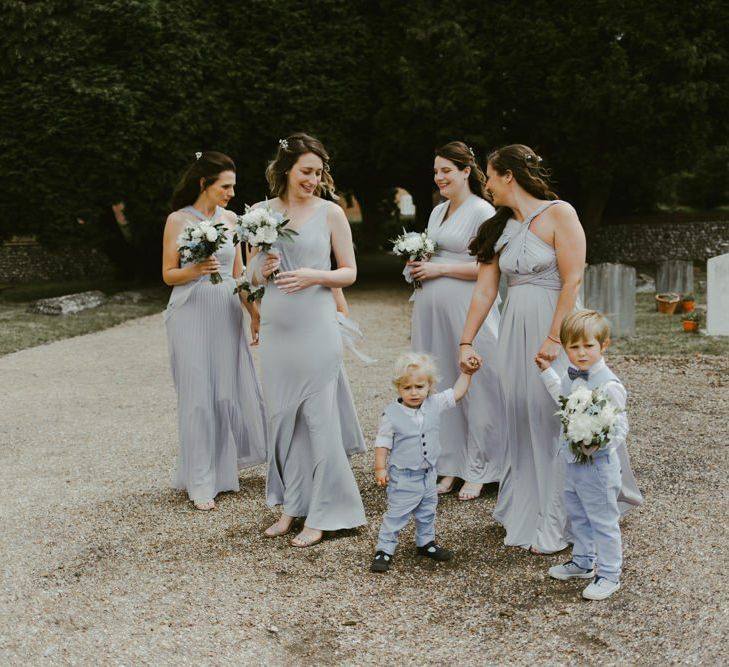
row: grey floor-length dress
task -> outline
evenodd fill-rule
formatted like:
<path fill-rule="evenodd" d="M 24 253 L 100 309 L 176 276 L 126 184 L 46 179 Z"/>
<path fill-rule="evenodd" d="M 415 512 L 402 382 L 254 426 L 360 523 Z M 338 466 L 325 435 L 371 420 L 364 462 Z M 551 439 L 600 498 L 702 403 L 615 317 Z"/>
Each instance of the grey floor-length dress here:
<path fill-rule="evenodd" d="M 468 392 L 455 409 L 447 411 L 441 416 L 440 438 L 442 450 L 438 463 L 438 474 L 458 477 L 468 482 L 485 483 L 498 481 L 505 448 L 503 409 L 503 400 L 496 366 L 499 317 L 498 304 L 495 303 L 473 343 L 474 349 L 484 360 L 482 367 L 474 376 Z M 423 281 L 423 287 L 414 291 L 411 335 L 413 351 L 429 353 L 436 359 L 441 378 L 437 391 L 452 387 L 460 374 L 457 352 L 475 282 L 446 276 Z M 489 202 L 471 194 L 448 219 L 443 221 L 450 202 L 441 203 L 432 210 L 428 225 L 428 235 L 438 243 L 438 251 L 431 261 L 437 263 L 475 262 L 475 258 L 468 253 L 468 246 L 481 224 L 495 213 Z"/>
<path fill-rule="evenodd" d="M 534 358 L 548 334 L 562 285 L 554 248 L 529 230 L 533 218 L 558 201 L 544 203 L 522 223 L 510 218 L 495 247 L 501 272 L 507 276 L 508 290 L 502 311 L 498 343 L 499 375 L 505 400 L 507 449 L 494 516 L 506 529 L 505 544 L 527 548 L 532 546 L 545 553 L 556 552 L 568 546 L 569 534 L 563 503 L 563 461 L 558 457 L 560 424 L 555 414 L 554 402 L 540 378 Z M 631 471 L 626 451 L 619 452 L 623 470 L 622 509 L 639 504 L 642 500 Z M 551 367 L 561 376 L 567 369 L 567 356 L 562 351 Z"/>
<path fill-rule="evenodd" d="M 220 263 L 223 282 L 214 286 L 207 275 L 173 288 L 165 314 L 166 329 L 172 374 L 177 393 L 180 447 L 174 486 L 187 491 L 191 500 L 201 502 L 214 498 L 221 491 L 239 491 L 238 469 L 262 463 L 266 460 L 265 420 L 262 397 L 254 369 L 243 312 L 238 296 L 233 294 L 234 284 L 231 273 L 236 252 L 230 236 L 226 242 L 215 255 Z M 205 219 L 203 215 L 191 206 L 182 210 L 191 219 Z M 223 209 L 218 206 L 213 218 L 217 222 L 221 219 Z"/>
<path fill-rule="evenodd" d="M 366 448 L 343 365 L 343 346 L 331 290 L 321 286 L 313 286 L 288 295 L 269 282 L 261 306 L 261 363 L 263 392 L 267 410 L 269 446 L 266 495 L 269 506 L 283 505 L 283 512 L 290 516 L 306 516 L 306 526 L 321 530 L 335 530 L 355 527 L 366 523 L 364 508 L 348 458 L 348 454 L 364 452 Z M 274 246 L 280 257 L 282 271 L 306 267 L 323 270 L 330 270 L 331 236 L 327 218 L 328 207 L 337 205 L 323 200 L 310 219 L 304 223 L 292 241 L 277 242 Z M 251 269 L 258 272 L 266 253 L 259 253 L 252 263 Z"/>

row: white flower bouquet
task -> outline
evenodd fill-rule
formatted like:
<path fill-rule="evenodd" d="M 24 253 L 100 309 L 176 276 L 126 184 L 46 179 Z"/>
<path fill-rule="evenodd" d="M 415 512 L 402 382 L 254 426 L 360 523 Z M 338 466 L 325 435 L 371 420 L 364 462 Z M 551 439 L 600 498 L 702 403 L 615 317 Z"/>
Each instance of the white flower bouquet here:
<path fill-rule="evenodd" d="M 212 256 L 219 248 L 223 246 L 226 240 L 225 234 L 226 228 L 222 222 L 214 223 L 210 220 L 203 220 L 187 225 L 177 239 L 177 246 L 180 253 L 182 262 L 191 263 L 199 263 Z M 223 280 L 219 272 L 210 274 L 210 281 L 214 284 L 219 284 Z"/>
<path fill-rule="evenodd" d="M 246 212 L 242 215 L 237 216 L 237 224 L 235 228 L 234 242 L 245 242 L 253 247 L 257 247 L 267 253 L 277 240 L 290 240 L 299 233 L 284 227 L 291 221 L 282 213 L 278 212 L 267 206 L 262 206 L 254 208 L 246 206 Z"/>
<path fill-rule="evenodd" d="M 586 387 L 580 387 L 566 397 L 561 395 L 559 399 L 560 409 L 555 414 L 559 416 L 562 426 L 562 433 L 578 463 L 593 463 L 592 454 L 605 447 L 616 434 L 616 430 L 619 414 L 624 411 L 612 404 L 606 395 L 597 389 L 591 390 Z"/>
<path fill-rule="evenodd" d="M 410 261 L 427 261 L 434 255 L 437 250 L 437 243 L 427 235 L 427 231 L 422 233 L 414 232 L 406 232 L 403 228 L 403 233 L 392 241 L 393 245 L 393 251 L 396 255 L 406 258 Z M 421 281 L 410 279 L 415 289 L 422 287 Z M 408 271 L 406 278 L 410 275 Z"/>
<path fill-rule="evenodd" d="M 241 292 L 246 292 L 247 294 L 246 300 L 250 302 L 260 301 L 265 293 L 265 287 L 262 285 L 255 286 L 249 281 L 245 269 L 241 276 L 236 281 L 236 285 L 234 289 L 234 294 L 238 294 Z"/>

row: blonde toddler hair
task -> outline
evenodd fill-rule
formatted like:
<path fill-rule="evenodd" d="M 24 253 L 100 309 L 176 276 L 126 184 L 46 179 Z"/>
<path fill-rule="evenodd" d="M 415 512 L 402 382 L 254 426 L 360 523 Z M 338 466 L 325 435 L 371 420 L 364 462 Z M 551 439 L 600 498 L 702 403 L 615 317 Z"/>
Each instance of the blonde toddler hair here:
<path fill-rule="evenodd" d="M 567 316 L 563 321 L 560 330 L 560 339 L 563 346 L 594 337 L 602 346 L 609 340 L 610 334 L 610 325 L 608 321 L 602 314 L 597 311 L 591 310 L 578 310 Z"/>
<path fill-rule="evenodd" d="M 424 354 L 412 352 L 408 352 L 400 355 L 395 362 L 393 369 L 392 382 L 397 389 L 404 383 L 406 379 L 418 372 L 426 376 L 430 384 L 429 395 L 433 392 L 437 383 L 440 379 L 438 375 L 436 363 L 431 356 Z"/>

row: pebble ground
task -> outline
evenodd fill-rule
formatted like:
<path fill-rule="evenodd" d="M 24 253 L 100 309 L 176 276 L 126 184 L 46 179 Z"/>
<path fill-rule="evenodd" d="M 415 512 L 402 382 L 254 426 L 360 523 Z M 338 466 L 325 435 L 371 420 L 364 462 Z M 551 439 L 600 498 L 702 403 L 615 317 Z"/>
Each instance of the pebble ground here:
<path fill-rule="evenodd" d="M 352 458 L 370 524 L 358 530 L 332 535 L 316 548 L 297 550 L 284 539 L 266 540 L 261 532 L 277 515 L 263 503 L 264 468 L 241 471 L 241 492 L 220 495 L 216 512 L 198 513 L 170 483 L 177 447 L 175 398 L 169 372 L 162 318 L 157 314 L 95 334 L 70 339 L 0 357 L 0 481 L 3 494 L 0 524 L 3 577 L 0 592 L 0 665 L 199 665 L 236 664 L 300 665 L 459 664 L 463 665 L 578 664 L 622 665 L 722 664 L 729 647 L 727 450 L 729 411 L 729 360 L 721 357 L 618 357 L 608 360 L 630 389 L 631 457 L 646 503 L 624 520 L 625 570 L 622 589 L 606 602 L 585 602 L 579 596 L 584 582 L 556 582 L 545 576 L 548 566 L 567 560 L 566 553 L 540 557 L 502 544 L 503 531 L 491 518 L 496 489 L 489 486 L 480 500 L 464 503 L 449 495 L 439 505 L 438 539 L 456 553 L 452 563 L 438 564 L 415 557 L 412 527 L 405 529 L 392 571 L 383 575 L 368 572 L 385 497 L 371 480 L 372 452 Z M 351 309 L 368 337 L 361 348 L 380 360 L 370 368 L 348 358 L 347 367 L 366 438 L 371 443 L 382 406 L 390 399 L 389 370 L 393 358 L 408 346 L 409 312 L 403 290 L 364 290 L 352 293 Z"/>

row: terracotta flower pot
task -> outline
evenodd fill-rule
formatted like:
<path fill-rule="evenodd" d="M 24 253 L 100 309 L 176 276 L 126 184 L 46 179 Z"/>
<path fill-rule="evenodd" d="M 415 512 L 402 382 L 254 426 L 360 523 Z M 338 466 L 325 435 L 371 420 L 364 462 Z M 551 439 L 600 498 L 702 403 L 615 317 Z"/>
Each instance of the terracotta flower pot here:
<path fill-rule="evenodd" d="M 675 293 L 662 293 L 655 295 L 656 307 L 657 311 L 664 314 L 672 314 L 675 312 L 680 300 L 680 295 Z"/>
<path fill-rule="evenodd" d="M 698 332 L 699 328 L 699 322 L 694 320 L 683 320 L 682 322 L 683 330 L 686 332 Z"/>
<path fill-rule="evenodd" d="M 695 301 L 691 300 L 687 301 L 688 300 L 685 300 L 681 302 L 683 312 L 686 313 L 694 311 L 695 307 Z"/>

